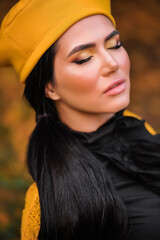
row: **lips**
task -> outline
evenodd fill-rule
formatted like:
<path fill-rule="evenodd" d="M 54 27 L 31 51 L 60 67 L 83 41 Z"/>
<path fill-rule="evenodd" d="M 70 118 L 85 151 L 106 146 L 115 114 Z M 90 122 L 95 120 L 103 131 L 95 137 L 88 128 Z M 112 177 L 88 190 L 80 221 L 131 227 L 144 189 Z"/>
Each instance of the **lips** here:
<path fill-rule="evenodd" d="M 116 95 L 122 92 L 126 89 L 126 80 L 124 79 L 117 79 L 119 80 L 115 80 L 108 86 L 107 87 L 104 92 L 105 94 L 109 96 L 114 95 Z"/>

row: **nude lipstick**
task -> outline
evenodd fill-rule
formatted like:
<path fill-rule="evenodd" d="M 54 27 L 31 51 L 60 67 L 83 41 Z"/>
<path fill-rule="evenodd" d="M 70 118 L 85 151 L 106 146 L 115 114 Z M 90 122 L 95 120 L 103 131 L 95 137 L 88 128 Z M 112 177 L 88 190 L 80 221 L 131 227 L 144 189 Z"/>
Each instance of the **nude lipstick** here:
<path fill-rule="evenodd" d="M 104 94 L 106 94 L 108 96 L 112 96 L 122 93 L 126 88 L 126 80 L 124 79 L 117 79 L 119 80 L 115 80 L 108 86 L 107 87 L 104 92 Z"/>

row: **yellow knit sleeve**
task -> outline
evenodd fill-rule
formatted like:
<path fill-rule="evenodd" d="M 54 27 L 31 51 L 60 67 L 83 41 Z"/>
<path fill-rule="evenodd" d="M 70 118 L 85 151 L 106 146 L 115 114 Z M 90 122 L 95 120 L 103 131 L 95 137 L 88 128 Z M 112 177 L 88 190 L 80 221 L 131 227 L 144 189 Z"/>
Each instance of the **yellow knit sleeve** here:
<path fill-rule="evenodd" d="M 37 240 L 40 227 L 40 207 L 38 191 L 36 183 L 33 183 L 29 188 L 26 194 L 25 203 L 25 207 L 22 213 L 21 234 L 21 240 Z"/>
<path fill-rule="evenodd" d="M 124 116 L 129 116 L 134 117 L 138 119 L 142 119 L 137 115 L 128 110 L 125 110 L 123 113 Z M 151 125 L 146 122 L 145 123 L 145 127 L 148 131 L 149 132 L 153 135 L 157 134 L 156 133 L 154 129 L 150 126 Z"/>

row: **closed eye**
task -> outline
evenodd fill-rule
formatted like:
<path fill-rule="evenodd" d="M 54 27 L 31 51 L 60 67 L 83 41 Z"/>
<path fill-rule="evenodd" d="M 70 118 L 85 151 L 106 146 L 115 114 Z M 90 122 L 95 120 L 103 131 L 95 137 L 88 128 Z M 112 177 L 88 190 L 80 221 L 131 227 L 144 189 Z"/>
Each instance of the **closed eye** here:
<path fill-rule="evenodd" d="M 82 64 L 89 61 L 93 56 L 89 56 L 89 57 L 84 59 L 78 60 L 74 60 L 73 63 L 80 64 Z"/>
<path fill-rule="evenodd" d="M 110 46 L 106 46 L 107 51 L 108 50 L 112 50 L 119 49 L 122 45 L 123 44 L 119 41 L 116 41 L 116 45 L 112 45 L 114 44 L 113 43 L 115 44 L 115 40 L 113 41 L 112 42 L 112 43 L 108 44 Z M 88 57 L 83 59 L 78 60 L 78 59 L 71 62 L 74 63 L 79 64 L 79 65 L 87 62 L 90 61 L 93 56 L 92 55 Z"/>
<path fill-rule="evenodd" d="M 106 48 L 108 49 L 106 50 L 113 49 L 117 49 L 121 47 L 122 45 L 122 43 L 120 42 L 114 46 Z"/>

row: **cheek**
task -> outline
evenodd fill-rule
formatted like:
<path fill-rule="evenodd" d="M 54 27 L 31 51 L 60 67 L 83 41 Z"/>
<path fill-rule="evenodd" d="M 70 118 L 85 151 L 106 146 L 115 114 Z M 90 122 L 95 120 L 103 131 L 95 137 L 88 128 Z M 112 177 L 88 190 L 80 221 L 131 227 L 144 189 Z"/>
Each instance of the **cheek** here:
<path fill-rule="evenodd" d="M 130 72 L 130 60 L 128 55 L 125 49 L 123 47 L 123 55 L 122 53 L 119 57 L 119 64 L 122 70 L 127 74 L 131 73 Z"/>
<path fill-rule="evenodd" d="M 83 91 L 83 93 L 90 91 L 93 89 L 96 83 L 96 78 L 97 80 L 96 73 L 92 71 L 87 66 L 86 68 L 81 66 L 75 65 L 74 63 L 66 66 L 65 63 L 60 63 L 58 60 L 56 63 L 55 61 L 54 69 L 56 69 L 55 74 L 55 80 L 57 87 L 57 88 L 61 89 L 60 88 L 65 91 L 71 91 L 77 93 Z M 63 65 L 63 69 L 62 69 L 59 67 Z"/>

